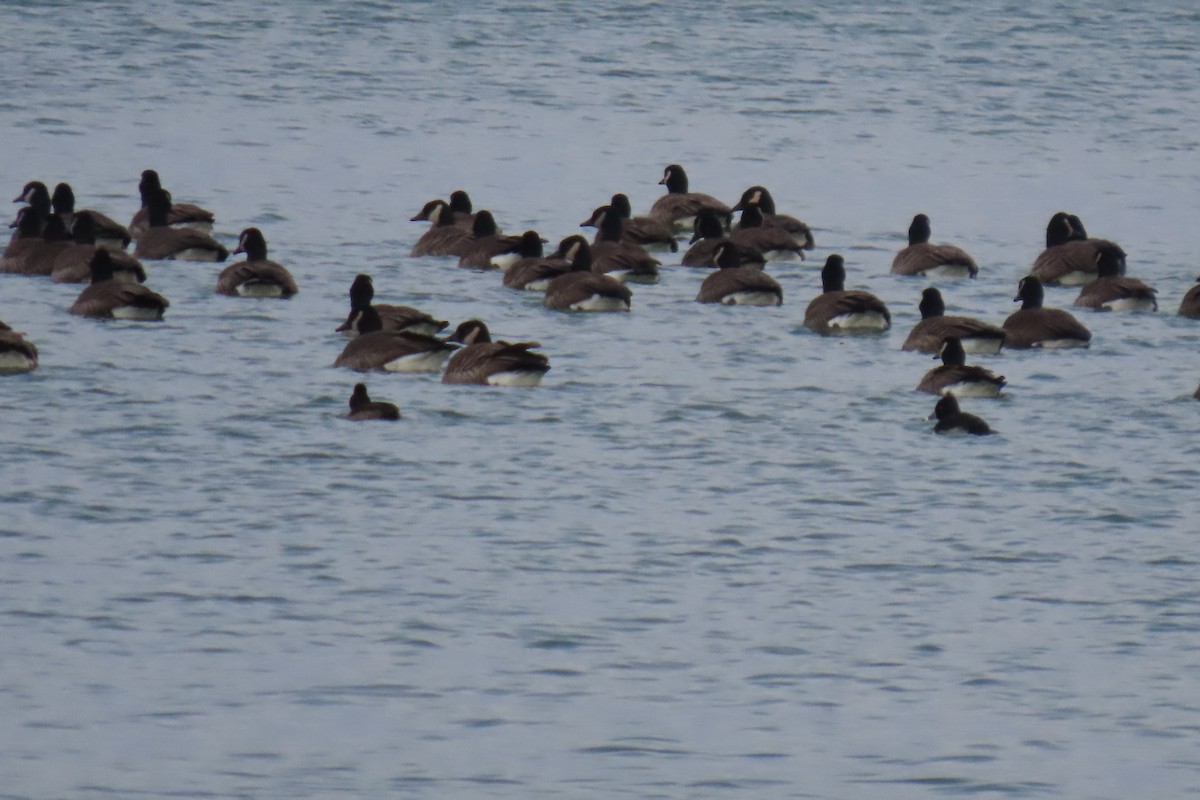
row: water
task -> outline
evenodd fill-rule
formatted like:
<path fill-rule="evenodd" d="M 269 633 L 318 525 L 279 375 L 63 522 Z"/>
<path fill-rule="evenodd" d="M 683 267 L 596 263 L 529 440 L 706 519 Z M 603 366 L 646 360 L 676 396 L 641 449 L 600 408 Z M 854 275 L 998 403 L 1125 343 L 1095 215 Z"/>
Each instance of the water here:
<path fill-rule="evenodd" d="M 173 302 L 163 325 L 100 324 L 65 313 L 79 288 L 8 276 L 0 284 L 0 317 L 40 345 L 40 370 L 0 381 L 4 457 L 0 523 L 0 797 L 65 797 L 1182 797 L 1200 794 L 1195 438 L 1198 326 L 1173 314 L 1198 271 L 1192 234 L 1200 182 L 1196 56 L 1200 14 L 1185 5 L 863 4 L 794 11 L 788 3 L 607 4 L 168 3 L 6 4 L 0 72 L 1 183 L 12 197 L 26 180 L 71 181 L 80 203 L 129 218 L 141 169 L 155 167 L 176 197 L 215 209 L 223 242 L 256 224 L 302 286 L 293 301 L 240 301 L 213 295 L 217 266 L 151 263 L 149 284 Z M 631 315 L 555 316 L 492 276 L 406 255 L 424 227 L 407 220 L 427 200 L 464 187 L 510 231 L 534 227 L 556 242 L 617 190 L 646 211 L 670 162 L 685 164 L 695 188 L 731 201 L 754 182 L 770 186 L 781 209 L 812 223 L 818 245 L 808 264 L 771 265 L 786 294 L 781 309 L 722 309 L 692 303 L 703 274 L 667 268 L 658 286 L 637 286 Z M 1066 208 L 1128 250 L 1130 272 L 1159 288 L 1159 315 L 1080 315 L 1095 335 L 1090 351 L 979 357 L 1011 382 L 1003 400 L 963 402 L 1001 432 L 971 442 L 930 436 L 932 398 L 911 391 L 932 361 L 900 350 L 925 283 L 886 274 L 914 212 L 930 214 L 936 240 L 961 244 L 982 264 L 979 280 L 941 283 L 950 309 L 1000 322 L 1054 212 Z M 501 337 L 541 341 L 554 366 L 537 391 L 442 386 L 435 377 L 368 376 L 372 395 L 399 403 L 407 419 L 391 427 L 340 421 L 356 375 L 332 369 L 349 282 L 371 272 L 381 301 L 408 303 L 455 322 L 478 315 Z M 852 287 L 868 287 L 891 305 L 896 326 L 883 338 L 824 339 L 797 328 L 827 253 L 845 254 Z M 1069 306 L 1075 290 L 1057 289 L 1048 302 Z"/>

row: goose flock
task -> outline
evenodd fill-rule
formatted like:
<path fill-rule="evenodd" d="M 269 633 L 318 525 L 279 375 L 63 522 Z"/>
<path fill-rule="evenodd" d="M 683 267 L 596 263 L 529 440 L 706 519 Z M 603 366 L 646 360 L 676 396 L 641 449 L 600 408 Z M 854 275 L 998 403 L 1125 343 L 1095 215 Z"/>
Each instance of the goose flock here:
<path fill-rule="evenodd" d="M 501 273 L 504 288 L 541 293 L 545 310 L 569 312 L 630 312 L 637 284 L 658 282 L 663 261 L 653 252 L 679 254 L 681 239 L 689 237 L 682 255 L 665 257 L 683 267 L 711 269 L 695 299 L 700 303 L 747 306 L 782 306 L 784 290 L 765 267 L 771 261 L 803 258 L 814 246 L 812 227 L 792 215 L 779 213 L 766 186 L 752 186 L 732 205 L 691 189 L 684 168 L 672 163 L 658 182 L 667 189 L 644 216 L 634 216 L 627 194 L 617 193 L 580 223 L 597 231 L 591 241 L 577 232 L 566 236 L 547 255 L 548 240 L 532 229 L 517 235 L 504 233 L 491 211 L 474 209 L 468 193 L 458 189 L 447 198 L 430 200 L 410 219 L 430 223 L 411 250 L 412 257 L 454 257 L 460 267 Z M 161 321 L 171 303 L 147 286 L 146 261 L 177 260 L 225 262 L 231 254 L 246 256 L 220 271 L 214 291 L 231 297 L 287 299 L 300 290 L 286 266 L 268 258 L 267 237 L 256 227 L 244 228 L 232 253 L 212 235 L 214 213 L 195 205 L 175 202 L 155 170 L 145 170 L 138 185 L 141 205 L 127 226 L 94 209 L 76 210 L 72 186 L 29 181 L 13 201 L 22 205 L 10 227 L 15 230 L 0 260 L 0 273 L 48 277 L 59 283 L 87 283 L 69 312 L 99 319 Z M 993 431 L 982 419 L 959 409 L 958 398 L 999 397 L 1007 379 L 966 361 L 967 354 L 997 354 L 1003 349 L 1087 347 L 1093 335 L 1070 311 L 1044 307 L 1045 286 L 1078 286 L 1077 308 L 1121 312 L 1153 312 L 1158 310 L 1157 290 L 1126 274 L 1126 252 L 1115 242 L 1089 237 L 1078 216 L 1059 211 L 1048 220 L 1044 248 L 1016 289 L 1021 307 L 999 325 L 948 313 L 939 289 L 924 288 L 920 302 L 921 317 L 901 349 L 931 354 L 943 364 L 926 372 L 915 389 L 940 396 L 932 415 L 935 432 L 983 435 Z M 360 273 L 349 287 L 350 311 L 344 323 L 332 331 L 350 337 L 332 366 L 360 372 L 441 372 L 444 384 L 538 386 L 551 364 L 537 342 L 495 342 L 483 320 L 467 320 L 443 336 L 450 323 L 408 306 L 375 304 L 372 276 Z M 822 291 L 807 304 L 802 325 L 820 334 L 878 334 L 891 329 L 892 317 L 884 301 L 866 290 L 846 290 L 846 262 L 840 254 L 830 254 L 820 271 Z M 917 213 L 908 230 L 908 245 L 895 254 L 891 273 L 919 278 L 976 278 L 980 266 L 962 247 L 933 243 L 930 217 Z M 0 322 L 0 374 L 19 374 L 38 367 L 38 349 L 25 335 Z M 372 400 L 360 381 L 349 398 L 348 420 L 399 420 L 402 414 L 394 404 Z M 1200 320 L 1200 282 L 1183 297 L 1177 314 Z"/>

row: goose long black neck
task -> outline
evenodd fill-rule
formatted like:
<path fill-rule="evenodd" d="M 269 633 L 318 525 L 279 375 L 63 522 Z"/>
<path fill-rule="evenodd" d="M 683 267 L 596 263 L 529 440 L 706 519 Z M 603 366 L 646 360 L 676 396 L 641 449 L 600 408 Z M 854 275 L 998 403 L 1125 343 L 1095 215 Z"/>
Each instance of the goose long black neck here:
<path fill-rule="evenodd" d="M 928 243 L 931 236 L 931 227 L 929 218 L 924 214 L 918 214 L 914 218 L 908 230 L 908 241 L 910 246 L 913 245 Z"/>

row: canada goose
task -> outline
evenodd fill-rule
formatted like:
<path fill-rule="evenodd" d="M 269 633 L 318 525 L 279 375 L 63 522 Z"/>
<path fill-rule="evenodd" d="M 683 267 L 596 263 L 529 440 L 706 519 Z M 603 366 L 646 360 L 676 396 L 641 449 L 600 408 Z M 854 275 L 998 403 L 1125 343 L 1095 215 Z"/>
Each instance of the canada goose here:
<path fill-rule="evenodd" d="M 690 192 L 688 177 L 682 166 L 674 163 L 665 168 L 663 177 L 658 184 L 667 186 L 667 194 L 658 198 L 651 207 L 649 216 L 677 226 L 682 222 L 691 223 L 702 208 L 712 208 L 722 219 L 729 220 L 732 212 L 729 207 L 715 198 L 707 194 Z"/>
<path fill-rule="evenodd" d="M 535 231 L 529 230 L 517 237 L 506 236 L 500 237 L 513 243 L 505 245 L 505 250 L 491 257 L 489 261 L 490 266 L 507 272 L 526 262 L 540 260 L 544 255 L 543 245 L 547 242 Z"/>
<path fill-rule="evenodd" d="M 18 211 L 17 228 L 17 238 L 11 241 L 0 260 L 0 272 L 36 276 L 50 275 L 53 271 L 55 258 L 70 245 L 70 237 L 62 220 L 56 215 L 52 215 L 42 223 L 39 213 L 30 205 Z M 40 228 L 41 235 L 33 233 Z"/>
<path fill-rule="evenodd" d="M 932 431 L 941 434 L 960 434 L 987 435 L 993 432 L 985 421 L 974 415 L 962 412 L 956 399 L 951 393 L 940 397 L 930 418 L 937 418 L 937 423 Z"/>
<path fill-rule="evenodd" d="M 411 257 L 453 255 L 456 248 L 460 247 L 472 238 L 472 230 L 455 225 L 454 214 L 447 203 L 441 200 L 433 200 L 427 205 L 430 209 L 424 218 L 431 222 L 430 228 L 420 237 L 410 253 Z M 420 214 L 413 219 L 421 218 Z"/>
<path fill-rule="evenodd" d="M 372 306 L 368 305 L 360 310 L 358 322 L 359 335 L 348 342 L 332 366 L 348 368 L 360 372 L 378 370 L 393 372 L 433 372 L 440 371 L 445 360 L 458 346 L 430 336 L 404 331 L 383 331 L 381 318 Z"/>
<path fill-rule="evenodd" d="M 945 316 L 945 303 L 938 288 L 930 287 L 923 290 L 919 308 L 923 319 L 915 325 L 902 346 L 903 351 L 918 351 L 936 354 L 941 352 L 943 341 L 950 337 L 958 337 L 965 352 L 977 354 L 998 354 L 1006 335 L 1002 328 L 966 316 Z"/>
<path fill-rule="evenodd" d="M 1126 254 L 1119 246 L 1106 240 L 1087 238 L 1080 222 L 1077 227 L 1072 225 L 1071 216 L 1064 212 L 1057 212 L 1051 218 L 1046 229 L 1046 248 L 1037 256 L 1030 274 L 1039 279 L 1043 285 L 1077 286 L 1089 283 L 1097 277 L 1097 256 L 1101 249 L 1107 247 L 1117 248 L 1119 267 L 1118 275 L 1124 275 Z"/>
<path fill-rule="evenodd" d="M 581 265 L 580 270 L 590 270 L 591 266 L 590 250 L 584 237 L 577 234 L 562 239 L 555 253 L 547 257 L 523 259 L 513 264 L 504 274 L 503 285 L 508 288 L 544 292 L 553 279 L 571 270 L 573 265 L 578 258 L 586 259 L 586 266 Z"/>
<path fill-rule="evenodd" d="M 520 242 L 520 237 L 501 234 L 492 214 L 486 210 L 481 210 L 475 215 L 471 236 L 455 247 L 453 253 L 460 256 L 458 266 L 481 269 L 504 269 L 519 257 L 515 252 Z"/>
<path fill-rule="evenodd" d="M 695 300 L 702 303 L 720 303 L 726 305 L 777 306 L 782 305 L 782 288 L 774 278 L 758 266 L 743 266 L 738 246 L 732 242 L 723 242 L 717 246 L 716 258 L 719 269 L 705 278 Z"/>
<path fill-rule="evenodd" d="M 596 272 L 610 275 L 620 280 L 648 283 L 656 282 L 658 275 L 659 260 L 650 255 L 642 246 L 623 239 L 624 218 L 604 205 L 594 212 L 592 219 L 596 220 L 598 231 L 595 242 L 591 247 L 592 269 Z"/>
<path fill-rule="evenodd" d="M 84 288 L 70 309 L 70 313 L 81 316 L 103 318 L 149 321 L 160 321 L 169 303 L 167 299 L 139 283 L 113 280 L 113 261 L 109 250 L 99 247 L 94 253 L 91 264 L 91 284 Z"/>
<path fill-rule="evenodd" d="M 90 281 L 92 258 L 97 248 L 92 212 L 85 210 L 76 213 L 72 233 L 73 243 L 58 253 L 55 257 L 51 274 L 52 280 L 57 283 L 80 283 Z M 114 264 L 114 280 L 142 283 L 147 279 L 144 266 L 132 255 L 122 250 L 109 250 Z"/>
<path fill-rule="evenodd" d="M 767 261 L 792 258 L 804 259 L 803 245 L 797 242 L 793 235 L 782 227 L 768 226 L 764 224 L 764 216 L 758 203 L 750 202 L 743 207 L 739 222 L 729 235 L 730 241 L 742 248 L 750 248 L 760 253 Z"/>
<path fill-rule="evenodd" d="M 570 262 L 570 270 L 554 278 L 547 286 L 542 305 L 549 310 L 574 311 L 629 311 L 632 294 L 628 287 L 613 277 L 593 271 L 590 249 L 584 237 L 580 236 L 571 245 L 574 255 Z"/>
<path fill-rule="evenodd" d="M 113 250 L 124 251 L 131 241 L 131 235 L 126 227 L 100 212 L 91 209 L 79 211 L 75 211 L 75 195 L 70 185 L 64 182 L 57 185 L 53 193 L 51 200 L 54 213 L 63 219 L 68 231 L 73 233 L 76 220 L 79 214 L 87 213 L 92 219 L 95 241 L 100 245 Z"/>
<path fill-rule="evenodd" d="M 171 227 L 168 223 L 171 200 L 167 192 L 161 188 L 149 191 L 146 209 L 150 226 L 138 236 L 134 253 L 137 257 L 148 260 L 180 260 L 214 262 L 224 262 L 229 256 L 228 250 L 208 234 L 191 227 Z"/>
<path fill-rule="evenodd" d="M 894 258 L 890 273 L 909 276 L 965 277 L 976 278 L 979 268 L 974 259 L 965 251 L 957 246 L 946 244 L 930 244 L 931 230 L 930 219 L 924 214 L 917 214 L 913 219 L 908 230 L 908 246 L 900 250 Z"/>
<path fill-rule="evenodd" d="M 1049 349 L 1069 347 L 1087 347 L 1091 337 L 1091 332 L 1069 313 L 1061 309 L 1043 308 L 1044 290 L 1041 281 L 1035 276 L 1031 275 L 1021 279 L 1014 302 L 1022 301 L 1022 308 L 1008 317 L 1002 325 L 1006 335 L 1004 343 L 1005 348 L 1023 349 L 1038 347 Z"/>
<path fill-rule="evenodd" d="M 1200 319 L 1200 282 L 1190 288 L 1183 298 L 1177 313 L 1182 316 L 1193 319 Z M 1200 281 L 1199 276 L 1196 281 Z"/>
<path fill-rule="evenodd" d="M 729 241 L 722 220 L 713 209 L 702 209 L 697 215 L 693 223 L 693 234 L 690 240 L 690 245 L 681 260 L 681 266 L 716 268 L 716 252 L 719 245 Z M 766 261 L 761 254 L 749 248 L 737 248 L 746 261 L 743 266 L 753 265 L 761 268 Z"/>
<path fill-rule="evenodd" d="M 454 224 L 468 231 L 472 230 L 476 215 L 473 211 L 473 205 L 469 195 L 465 190 L 456 190 L 451 193 L 447 204 L 452 214 Z M 432 211 L 443 201 L 436 199 L 424 204 L 420 211 L 409 220 L 411 221 L 429 221 Z"/>
<path fill-rule="evenodd" d="M 39 181 L 30 181 L 25 184 L 20 193 L 13 199 L 13 203 L 25 203 L 32 212 L 38 224 L 36 230 L 31 231 L 32 237 L 21 233 L 20 228 L 21 213 L 19 210 L 17 218 L 9 227 L 17 229 L 11 237 L 10 242 L 15 241 L 19 238 L 36 238 L 41 236 L 44 224 L 53 213 L 51 195 L 45 184 Z"/>
<path fill-rule="evenodd" d="M 678 252 L 678 243 L 675 236 L 673 224 L 659 218 L 649 217 L 633 217 L 630 201 L 625 193 L 615 193 L 606 208 L 624 220 L 621 236 L 622 241 L 644 246 L 647 250 L 664 247 L 673 252 Z M 604 205 L 595 210 L 590 218 L 581 223 L 581 227 L 599 227 L 599 215 Z M 600 239 L 599 231 L 594 242 Z"/>
<path fill-rule="evenodd" d="M 812 300 L 806 309 L 804 325 L 815 331 L 823 333 L 844 332 L 881 332 L 890 328 L 890 314 L 885 304 L 873 294 L 863 291 L 844 291 L 845 273 L 844 258 L 834 253 L 828 257 L 821 273 L 823 292 Z"/>
<path fill-rule="evenodd" d="M 965 352 L 961 342 L 958 338 L 951 336 L 944 341 L 940 355 L 942 365 L 926 372 L 917 388 L 917 391 L 962 397 L 997 397 L 1006 383 L 1005 378 L 979 366 L 966 366 L 965 361 Z"/>
<path fill-rule="evenodd" d="M 810 226 L 793 216 L 777 213 L 775 203 L 771 194 L 764 186 L 756 185 L 746 190 L 732 210 L 737 211 L 742 210 L 748 205 L 758 205 L 764 218 L 763 226 L 781 228 L 789 233 L 802 248 L 811 250 L 814 246 L 814 239 Z"/>
<path fill-rule="evenodd" d="M 1157 311 L 1156 290 L 1138 279 L 1120 276 L 1123 253 L 1113 244 L 1105 242 L 1097 246 L 1097 278 L 1083 286 L 1074 303 L 1076 307 L 1086 307 L 1104 311 Z"/>
<path fill-rule="evenodd" d="M 537 386 L 550 368 L 547 356 L 530 350 L 541 346 L 535 342 L 492 342 L 487 326 L 481 321 L 472 319 L 461 324 L 447 340 L 462 343 L 463 347 L 450 358 L 442 378 L 442 383 L 508 386 Z"/>
<path fill-rule="evenodd" d="M 219 275 L 216 288 L 217 293 L 238 297 L 288 298 L 298 293 L 298 287 L 292 275 L 284 266 L 267 258 L 267 244 L 261 230 L 252 226 L 241 232 L 234 254 L 245 253 L 246 260 L 228 265 Z"/>
<path fill-rule="evenodd" d="M 165 224 L 174 227 L 189 227 L 204 233 L 210 233 L 215 219 L 213 213 L 194 204 L 186 203 L 175 203 L 168 192 L 169 205 Z M 148 206 L 151 194 L 163 189 L 159 175 L 155 170 L 147 169 L 142 172 L 138 187 L 141 198 L 141 207 L 134 215 L 128 227 L 129 234 L 135 239 L 139 238 L 151 228 Z"/>
<path fill-rule="evenodd" d="M 404 331 L 431 336 L 435 335 L 449 324 L 447 320 L 437 320 L 428 314 L 411 307 L 399 305 L 379 304 L 372 305 L 374 290 L 372 278 L 368 275 L 360 274 L 353 281 L 349 291 L 351 310 L 345 322 L 337 328 L 335 332 L 344 332 L 350 335 L 357 335 L 360 331 L 359 327 L 363 310 L 369 306 L 380 320 L 383 331 Z"/>
<path fill-rule="evenodd" d="M 402 418 L 399 409 L 394 403 L 380 401 L 372 401 L 369 397 L 365 383 L 356 383 L 349 401 L 350 411 L 345 418 L 352 421 L 383 420 L 398 420 Z"/>
<path fill-rule="evenodd" d="M 38 366 L 38 353 L 36 347 L 20 333 L 12 330 L 11 327 L 0 321 L 0 374 L 17 374 L 31 371 Z"/>

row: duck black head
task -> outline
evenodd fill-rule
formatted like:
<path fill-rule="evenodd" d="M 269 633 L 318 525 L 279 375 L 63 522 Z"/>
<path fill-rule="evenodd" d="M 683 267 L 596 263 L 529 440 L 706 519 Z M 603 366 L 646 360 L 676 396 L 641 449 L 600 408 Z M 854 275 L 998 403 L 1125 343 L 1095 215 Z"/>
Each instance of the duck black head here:
<path fill-rule="evenodd" d="M 681 194 L 688 193 L 689 185 L 688 177 L 682 166 L 675 164 L 671 164 L 665 168 L 662 180 L 658 183 L 667 187 L 668 194 Z"/>
<path fill-rule="evenodd" d="M 472 235 L 477 239 L 496 235 L 500 232 L 496 222 L 490 211 L 482 210 L 475 215 L 472 226 Z M 439 217 L 439 225 L 442 216 L 449 217 L 453 222 L 453 214 L 444 214 Z"/>
<path fill-rule="evenodd" d="M 928 243 L 931 236 L 931 227 L 929 217 L 923 213 L 915 215 L 908 230 L 908 239 L 909 245 L 923 244 Z"/>
<path fill-rule="evenodd" d="M 1018 286 L 1018 293 L 1013 302 L 1022 302 L 1022 309 L 1036 309 L 1042 307 L 1044 300 L 1044 289 L 1041 280 L 1032 274 L 1021 279 Z"/>
<path fill-rule="evenodd" d="M 267 244 L 261 231 L 255 227 L 250 227 L 241 232 L 238 243 L 233 253 L 245 253 L 250 261 L 266 260 L 267 256 Z"/>
<path fill-rule="evenodd" d="M 823 292 L 830 292 L 843 291 L 846 277 L 844 258 L 837 254 L 831 254 L 827 259 L 821 273 Z"/>
<path fill-rule="evenodd" d="M 64 182 L 57 185 L 52 195 L 51 202 L 54 212 L 58 214 L 70 214 L 74 213 L 75 205 L 75 197 L 71 186 Z"/>
<path fill-rule="evenodd" d="M 447 340 L 467 345 L 492 342 L 490 333 L 485 323 L 477 319 L 471 319 L 460 324 Z"/>
<path fill-rule="evenodd" d="M 452 211 L 467 214 L 473 213 L 473 204 L 467 192 L 461 189 L 453 191 L 449 198 L 449 206 Z"/>
<path fill-rule="evenodd" d="M 1070 221 L 1069 215 L 1064 212 L 1057 212 L 1052 216 L 1047 225 L 1046 232 L 1046 247 L 1049 248 L 1057 246 L 1071 240 L 1073 233 L 1073 227 Z"/>
<path fill-rule="evenodd" d="M 724 236 L 724 227 L 719 215 L 712 208 L 704 208 L 697 215 L 694 222 L 694 231 L 691 243 L 708 238 L 720 238 Z"/>
<path fill-rule="evenodd" d="M 360 309 L 370 304 L 374 296 L 374 291 L 372 279 L 369 275 L 359 273 L 353 281 L 349 291 L 350 300 L 352 309 Z"/>
<path fill-rule="evenodd" d="M 108 250 L 104 248 L 97 248 L 93 254 L 90 266 L 91 283 L 94 284 L 102 283 L 113 279 L 114 275 L 114 264 Z"/>
<path fill-rule="evenodd" d="M 629 198 L 623 193 L 617 193 L 612 196 L 609 206 L 610 212 L 626 220 L 632 218 L 632 208 Z"/>
<path fill-rule="evenodd" d="M 923 290 L 919 308 L 922 318 L 925 319 L 944 316 L 945 312 L 945 304 L 939 290 L 935 287 L 930 287 Z"/>
<path fill-rule="evenodd" d="M 943 341 L 939 356 L 944 366 L 965 366 L 965 351 L 959 337 L 948 337 Z"/>

